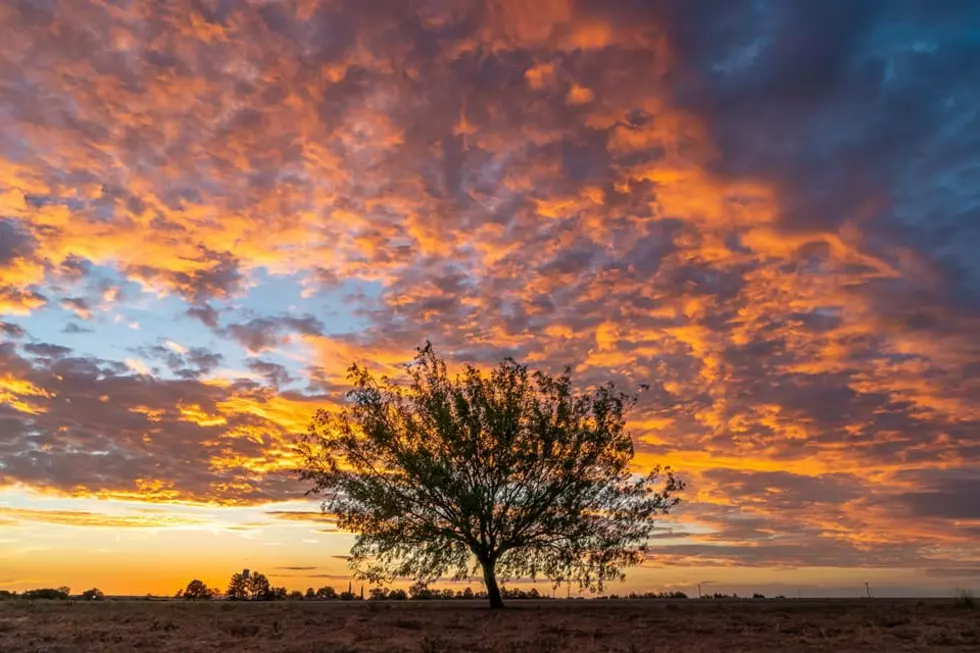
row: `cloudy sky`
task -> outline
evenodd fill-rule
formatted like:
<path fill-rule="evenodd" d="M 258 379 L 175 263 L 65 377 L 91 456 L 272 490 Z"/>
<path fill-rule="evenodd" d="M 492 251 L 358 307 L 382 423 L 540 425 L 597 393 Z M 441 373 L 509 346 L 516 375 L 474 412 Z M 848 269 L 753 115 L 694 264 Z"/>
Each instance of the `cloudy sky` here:
<path fill-rule="evenodd" d="M 632 420 L 639 469 L 671 463 L 689 482 L 688 500 L 621 591 L 713 583 L 723 589 L 857 593 L 868 580 L 883 593 L 936 592 L 980 584 L 980 91 L 980 10 L 971 1 L 583 0 L 9 0 L 0 8 L 0 587 L 93 586 L 115 593 L 171 593 L 195 576 L 220 586 L 233 571 L 249 566 L 290 587 L 345 585 L 348 536 L 316 516 L 291 470 L 290 445 L 316 409 L 341 400 L 345 369 L 354 359 L 391 373 L 426 338 L 453 360 L 489 365 L 508 354 L 552 372 L 570 364 L 581 383 L 651 384 Z"/>

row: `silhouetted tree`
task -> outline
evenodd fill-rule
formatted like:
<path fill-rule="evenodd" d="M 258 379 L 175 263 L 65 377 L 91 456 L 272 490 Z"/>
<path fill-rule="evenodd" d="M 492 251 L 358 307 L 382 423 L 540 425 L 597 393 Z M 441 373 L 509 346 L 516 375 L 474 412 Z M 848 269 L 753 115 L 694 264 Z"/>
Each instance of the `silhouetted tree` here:
<path fill-rule="evenodd" d="M 289 593 L 289 600 L 301 600 L 305 597 L 301 590 L 294 590 Z"/>
<path fill-rule="evenodd" d="M 288 590 L 284 587 L 278 586 L 276 587 L 271 587 L 265 592 L 264 600 L 275 600 L 273 601 L 285 600 L 288 598 L 289 594 Z"/>
<path fill-rule="evenodd" d="M 21 598 L 28 599 L 57 600 L 67 600 L 70 596 L 70 589 L 67 587 L 61 587 L 56 589 L 50 588 L 46 588 L 27 590 L 20 595 Z"/>
<path fill-rule="evenodd" d="M 624 568 L 642 561 L 655 516 L 667 513 L 679 501 L 673 495 L 684 487 L 668 468 L 638 478 L 630 471 L 634 445 L 625 427 L 627 414 L 635 399 L 606 384 L 584 393 L 573 392 L 569 370 L 554 378 L 508 359 L 487 375 L 470 366 L 453 378 L 427 343 L 409 367 L 409 387 L 386 378 L 378 380 L 356 363 L 348 374 L 354 388 L 348 395 L 349 403 L 340 413 L 318 411 L 298 449 L 304 461 L 301 478 L 312 483 L 309 493 L 326 496 L 322 509 L 336 514 L 340 528 L 357 534 L 349 561 L 358 576 L 377 583 L 410 576 L 426 582 L 451 573 L 458 580 L 481 570 L 492 607 L 503 607 L 498 578 L 544 575 L 558 585 L 573 579 L 583 588 L 600 590 L 606 581 L 623 578 Z"/>
<path fill-rule="evenodd" d="M 305 597 L 307 599 L 313 599 L 316 597 L 316 593 L 314 589 L 310 587 L 306 590 Z"/>
<path fill-rule="evenodd" d="M 103 592 L 97 588 L 92 588 L 82 592 L 81 597 L 82 600 L 90 601 L 97 600 L 103 600 L 104 596 Z"/>
<path fill-rule="evenodd" d="M 274 596 L 267 577 L 263 574 L 258 572 L 253 572 L 249 578 L 249 598 L 252 600 L 272 600 Z"/>
<path fill-rule="evenodd" d="M 251 596 L 251 578 L 241 573 L 234 573 L 230 579 L 227 591 L 227 595 L 230 600 L 248 600 Z"/>
<path fill-rule="evenodd" d="M 426 582 L 419 580 L 410 586 L 408 590 L 409 597 L 413 600 L 426 600 L 432 598 L 432 593 L 429 589 Z"/>
<path fill-rule="evenodd" d="M 213 597 L 214 593 L 202 580 L 194 579 L 188 583 L 187 587 L 183 591 L 181 595 L 183 599 L 192 600 L 209 600 Z"/>
<path fill-rule="evenodd" d="M 338 594 L 334 588 L 329 586 L 325 586 L 318 589 L 316 593 L 317 598 L 329 600 L 336 599 Z"/>

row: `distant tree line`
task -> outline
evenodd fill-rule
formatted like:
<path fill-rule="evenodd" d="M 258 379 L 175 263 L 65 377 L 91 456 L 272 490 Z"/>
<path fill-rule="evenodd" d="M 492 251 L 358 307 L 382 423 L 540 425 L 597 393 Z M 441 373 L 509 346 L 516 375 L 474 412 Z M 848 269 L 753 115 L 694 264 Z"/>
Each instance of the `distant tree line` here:
<path fill-rule="evenodd" d="M 79 595 L 73 597 L 70 592 L 70 588 L 66 586 L 55 588 L 43 588 L 27 590 L 20 594 L 6 590 L 0 590 L 0 600 L 22 599 L 27 600 L 64 600 L 75 599 L 87 601 L 98 600 L 102 600 L 104 596 L 103 592 L 97 588 L 93 588 L 86 590 Z"/>
<path fill-rule="evenodd" d="M 598 596 L 597 599 L 620 600 L 618 599 L 640 600 L 687 599 L 689 598 L 686 593 L 679 591 L 671 591 L 669 592 L 651 592 L 639 593 L 633 592 L 623 595 L 615 594 Z"/>
<path fill-rule="evenodd" d="M 228 600 L 241 601 L 279 601 L 283 600 L 330 601 L 486 600 L 488 595 L 484 590 L 475 591 L 469 587 L 461 590 L 431 588 L 425 582 L 416 582 L 406 590 L 377 587 L 370 589 L 366 597 L 363 588 L 356 594 L 350 582 L 346 591 L 338 591 L 333 587 L 307 588 L 305 592 L 272 586 L 264 574 L 257 572 L 240 572 L 232 575 L 224 595 Z M 103 592 L 96 588 L 89 589 L 76 596 L 71 595 L 69 587 L 45 588 L 28 590 L 21 593 L 0 589 L 0 600 L 24 599 L 29 600 L 69 600 L 96 601 L 105 599 Z M 682 600 L 690 598 L 686 593 L 679 591 L 668 591 L 602 595 L 596 596 L 598 600 Z M 175 594 L 175 598 L 187 600 L 210 600 L 222 595 L 219 591 L 209 587 L 202 580 L 194 579 Z M 553 598 L 533 587 L 527 590 L 516 588 L 501 588 L 502 598 L 514 600 L 539 600 Z M 719 600 L 747 599 L 736 594 L 715 593 L 703 594 L 700 599 Z M 763 593 L 753 593 L 751 599 L 767 599 Z M 786 599 L 781 594 L 773 599 Z"/>
<path fill-rule="evenodd" d="M 417 582 L 407 589 L 372 588 L 366 596 L 363 588 L 356 594 L 350 582 L 346 591 L 339 591 L 331 586 L 324 586 L 317 589 L 310 587 L 304 592 L 297 590 L 288 591 L 285 587 L 272 587 L 264 574 L 256 572 L 232 574 L 224 596 L 229 600 L 242 601 L 274 601 L 285 600 L 346 601 L 451 600 L 487 599 L 486 591 L 475 591 L 469 587 L 461 590 L 429 588 L 426 583 Z M 219 596 L 220 592 L 207 586 L 203 581 L 194 578 L 186 587 L 175 594 L 175 598 L 190 600 L 210 600 Z M 551 598 L 534 588 L 529 590 L 502 588 L 502 595 L 509 599 L 542 599 Z"/>

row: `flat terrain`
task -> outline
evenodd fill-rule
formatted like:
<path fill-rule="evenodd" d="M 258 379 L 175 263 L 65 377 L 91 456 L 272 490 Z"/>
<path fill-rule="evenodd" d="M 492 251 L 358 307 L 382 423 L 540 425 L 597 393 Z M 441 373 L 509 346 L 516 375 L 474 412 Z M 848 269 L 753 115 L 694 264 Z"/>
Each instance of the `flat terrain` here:
<path fill-rule="evenodd" d="M 90 603 L 8 601 L 0 604 L 0 649 L 3 653 L 101 651 L 207 651 L 319 653 L 442 653 L 523 651 L 549 653 L 564 651 L 605 652 L 684 652 L 869 651 L 980 651 L 980 611 L 956 606 L 950 601 L 879 600 L 871 601 L 746 600 L 740 601 L 512 601 L 506 611 L 492 612 L 481 602 L 299 602 L 253 603 L 153 601 L 129 601 Z"/>

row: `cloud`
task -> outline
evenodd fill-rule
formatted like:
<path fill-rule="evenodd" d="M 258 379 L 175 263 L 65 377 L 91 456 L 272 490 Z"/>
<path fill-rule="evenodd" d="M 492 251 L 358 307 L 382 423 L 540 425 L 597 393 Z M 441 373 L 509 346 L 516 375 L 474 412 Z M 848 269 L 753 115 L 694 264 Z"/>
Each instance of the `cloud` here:
<path fill-rule="evenodd" d="M 257 353 L 287 342 L 288 338 L 285 332 L 294 332 L 309 336 L 319 335 L 324 329 L 323 322 L 311 315 L 306 315 L 299 317 L 282 315 L 262 318 L 255 318 L 245 323 L 237 323 L 229 324 L 225 329 L 229 336 L 238 342 L 251 353 Z"/>
<path fill-rule="evenodd" d="M 219 312 L 209 305 L 193 306 L 186 310 L 187 315 L 199 320 L 205 325 L 213 329 L 218 328 Z"/>
<path fill-rule="evenodd" d="M 58 525 L 83 527 L 124 528 L 165 528 L 201 525 L 206 524 L 204 520 L 182 516 L 168 515 L 115 515 L 85 511 L 65 510 L 44 510 L 13 508 L 0 506 L 0 515 L 7 517 L 14 523 L 26 521 Z"/>
<path fill-rule="evenodd" d="M 266 511 L 265 514 L 280 520 L 295 521 L 307 521 L 335 523 L 338 516 L 329 513 L 306 511 L 287 511 L 281 510 L 279 511 Z"/>
<path fill-rule="evenodd" d="M 270 384 L 277 388 L 293 381 L 294 379 L 283 365 L 258 359 L 248 360 L 248 367 L 251 371 L 256 372 L 264 376 Z"/>
<path fill-rule="evenodd" d="M 166 339 L 157 344 L 143 347 L 136 350 L 144 358 L 162 361 L 171 373 L 180 378 L 189 379 L 196 379 L 209 374 L 223 362 L 223 356 L 202 347 L 196 347 L 186 348 Z"/>
<path fill-rule="evenodd" d="M 164 502 L 177 501 L 240 504 L 262 503 L 300 494 L 293 470 L 291 443 L 320 403 L 313 397 L 281 396 L 253 383 L 202 382 L 193 378 L 168 380 L 141 373 L 134 375 L 126 365 L 94 358 L 68 355 L 23 358 L 8 345 L 0 345 L 0 423 L 6 436 L 0 444 L 0 485 L 20 484 L 68 495 Z"/>
<path fill-rule="evenodd" d="M 72 322 L 68 322 L 62 330 L 62 333 L 67 334 L 93 333 L 95 329 L 88 329 L 80 326 L 76 323 Z"/>
<path fill-rule="evenodd" d="M 6 338 L 15 339 L 22 338 L 26 333 L 24 329 L 16 324 L 0 321 L 0 331 Z"/>
<path fill-rule="evenodd" d="M 973 499 L 980 488 L 980 478 L 946 478 L 927 486 L 922 487 L 922 491 L 904 492 L 894 497 L 895 501 L 907 507 L 914 518 L 942 518 L 954 520 L 973 520 L 980 526 L 980 508 Z"/>

